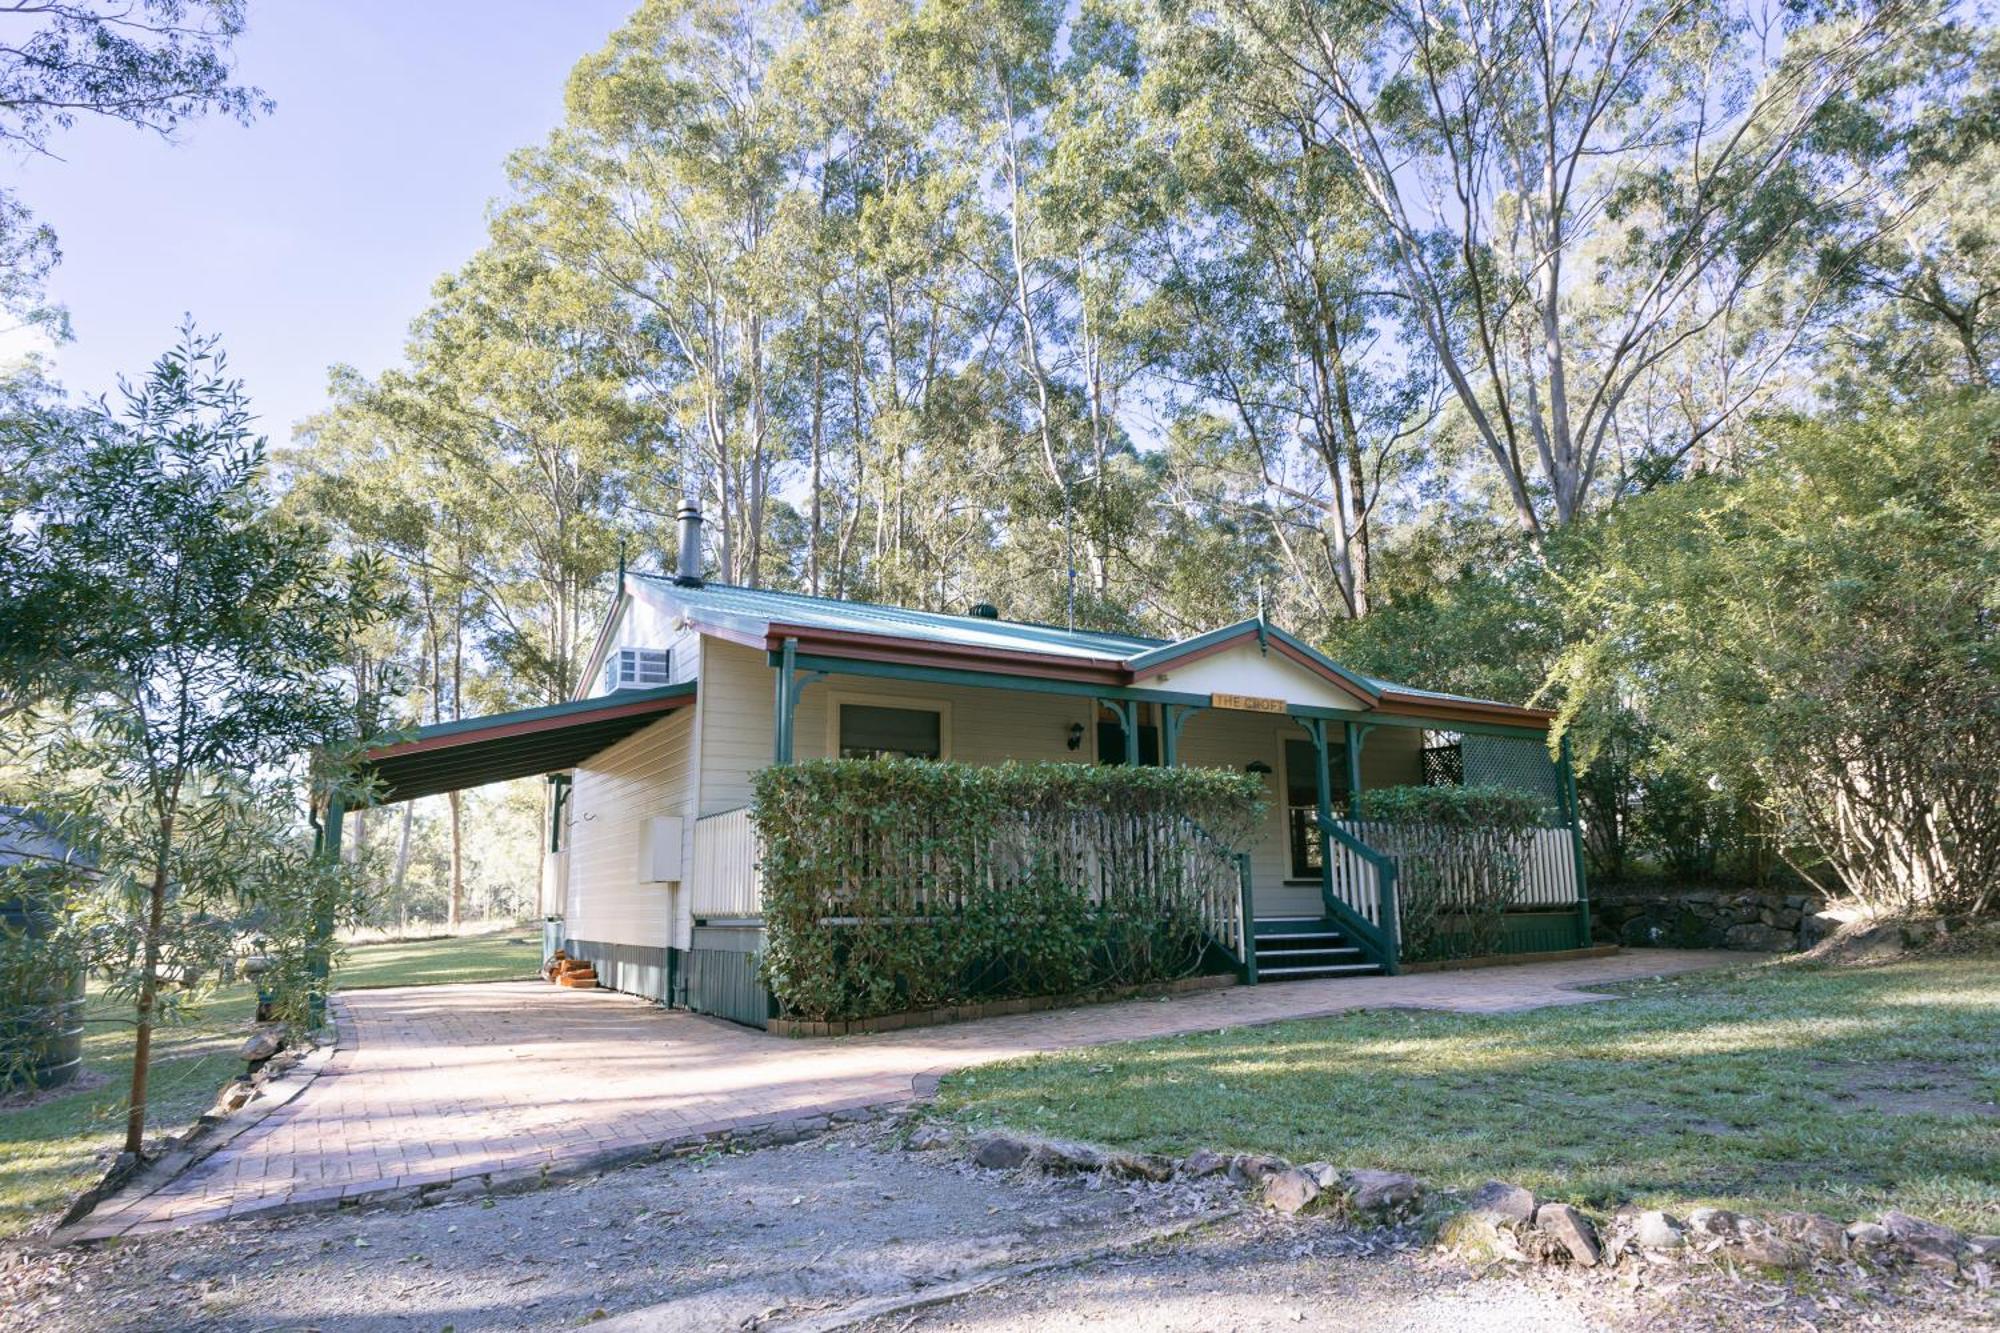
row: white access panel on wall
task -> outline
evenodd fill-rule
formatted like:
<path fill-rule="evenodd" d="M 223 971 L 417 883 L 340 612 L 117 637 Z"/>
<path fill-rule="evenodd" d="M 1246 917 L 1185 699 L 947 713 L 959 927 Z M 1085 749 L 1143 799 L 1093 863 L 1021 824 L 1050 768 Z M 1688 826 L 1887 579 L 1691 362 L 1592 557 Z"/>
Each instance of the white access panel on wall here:
<path fill-rule="evenodd" d="M 640 839 L 638 879 L 642 882 L 675 882 L 683 879 L 683 821 L 682 816 L 650 816 L 643 820 Z"/>

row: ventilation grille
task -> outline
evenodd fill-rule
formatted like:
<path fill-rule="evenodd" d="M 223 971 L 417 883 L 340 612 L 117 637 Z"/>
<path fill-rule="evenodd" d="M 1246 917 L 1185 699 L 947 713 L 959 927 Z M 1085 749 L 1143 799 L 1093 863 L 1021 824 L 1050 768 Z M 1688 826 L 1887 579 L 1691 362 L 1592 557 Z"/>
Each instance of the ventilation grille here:
<path fill-rule="evenodd" d="M 671 684 L 670 651 L 663 649 L 639 648 L 622 648 L 615 651 L 606 662 L 605 687 L 607 691 L 629 688 L 645 688 Z"/>

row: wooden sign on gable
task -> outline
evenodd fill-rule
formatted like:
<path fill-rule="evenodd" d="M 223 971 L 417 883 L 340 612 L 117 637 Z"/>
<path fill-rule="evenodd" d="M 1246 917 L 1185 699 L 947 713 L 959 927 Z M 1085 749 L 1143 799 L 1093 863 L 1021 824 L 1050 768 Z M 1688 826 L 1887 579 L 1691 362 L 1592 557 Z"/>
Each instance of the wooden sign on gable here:
<path fill-rule="evenodd" d="M 1211 697 L 1211 706 L 1220 709 L 1280 714 L 1287 712 L 1287 703 L 1282 699 L 1232 694 L 1214 693 Z"/>

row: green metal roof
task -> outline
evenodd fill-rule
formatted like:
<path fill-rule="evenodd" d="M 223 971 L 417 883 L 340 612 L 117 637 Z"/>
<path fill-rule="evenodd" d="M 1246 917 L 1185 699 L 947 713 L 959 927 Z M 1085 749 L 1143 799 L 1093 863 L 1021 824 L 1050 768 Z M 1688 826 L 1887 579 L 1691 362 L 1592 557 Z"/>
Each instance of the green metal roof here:
<path fill-rule="evenodd" d="M 694 702 L 697 687 L 693 681 L 647 689 L 626 689 L 593 698 L 421 727 L 402 739 L 373 748 L 364 756 L 363 767 L 376 781 L 379 802 L 387 803 L 570 769 L 671 712 Z"/>
<path fill-rule="evenodd" d="M 732 631 L 761 640 L 772 625 L 787 625 L 847 633 L 872 634 L 971 649 L 1035 653 L 1051 657 L 1120 663 L 1129 671 L 1172 660 L 1258 625 L 1255 618 L 1179 640 L 1061 628 L 1044 624 L 925 611 L 715 583 L 685 585 L 664 574 L 632 571 L 630 575 L 702 625 Z M 1517 708 L 1517 704 L 1414 687 L 1366 675 L 1336 663 L 1312 645 L 1268 623 L 1264 632 L 1300 651 L 1369 698 L 1392 692 L 1445 703 Z"/>
<path fill-rule="evenodd" d="M 634 573 L 697 619 L 761 636 L 770 624 L 786 624 L 853 633 L 871 633 L 955 645 L 1120 661 L 1160 645 L 1162 639 L 1065 629 L 1036 623 L 915 610 L 713 583 L 698 586 L 677 584 L 667 575 Z"/>

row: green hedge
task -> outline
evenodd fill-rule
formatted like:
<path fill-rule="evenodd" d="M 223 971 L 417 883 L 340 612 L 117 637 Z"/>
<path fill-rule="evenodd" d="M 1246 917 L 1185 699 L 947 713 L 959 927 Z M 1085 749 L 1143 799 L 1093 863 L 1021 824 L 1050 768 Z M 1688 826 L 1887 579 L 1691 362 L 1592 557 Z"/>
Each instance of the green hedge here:
<path fill-rule="evenodd" d="M 1506 788 L 1406 786 L 1362 792 L 1359 810 L 1365 842 L 1397 861 L 1403 957 L 1415 961 L 1500 953 L 1505 940 L 1504 916 L 1521 886 L 1529 838 L 1544 821 L 1545 803 L 1538 794 Z"/>
<path fill-rule="evenodd" d="M 856 1018 L 976 999 L 1071 993 L 1187 975 L 1201 966 L 1218 915 L 1235 901 L 1233 848 L 1244 844 L 1263 811 L 1261 784 L 1254 777 L 1215 770 L 1057 764 L 980 766 L 918 761 L 818 760 L 766 769 L 757 776 L 754 818 L 762 844 L 761 880 L 767 934 L 763 972 L 785 1015 L 815 1020 Z"/>

